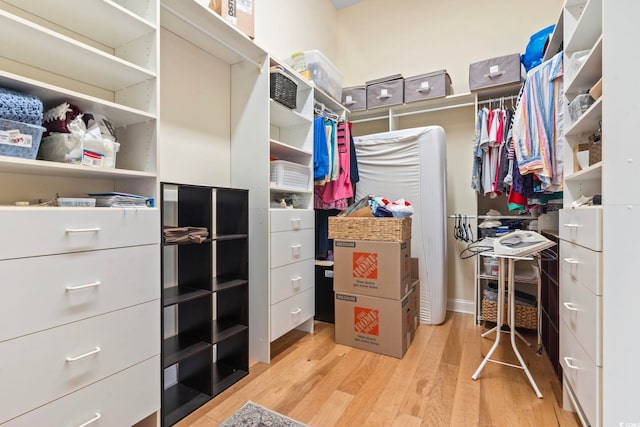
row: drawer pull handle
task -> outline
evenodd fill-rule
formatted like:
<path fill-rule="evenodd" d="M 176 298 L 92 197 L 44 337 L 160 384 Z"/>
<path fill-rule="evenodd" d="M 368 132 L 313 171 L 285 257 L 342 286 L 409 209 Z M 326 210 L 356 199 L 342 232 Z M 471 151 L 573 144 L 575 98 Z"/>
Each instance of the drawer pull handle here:
<path fill-rule="evenodd" d="M 564 227 L 573 228 L 577 228 L 581 226 L 578 224 L 571 223 L 567 223 L 562 225 L 566 226 Z"/>
<path fill-rule="evenodd" d="M 302 312 L 302 308 L 298 308 L 290 313 L 293 315 L 297 315 L 301 313 Z"/>
<path fill-rule="evenodd" d="M 575 370 L 579 370 L 580 369 L 577 365 L 573 364 L 573 363 L 575 359 L 568 357 L 565 356 L 563 359 L 568 367 Z"/>
<path fill-rule="evenodd" d="M 291 282 L 294 289 L 299 289 L 302 278 L 303 277 L 299 276 L 295 278 L 293 278 L 292 277 Z"/>
<path fill-rule="evenodd" d="M 67 233 L 85 233 L 94 232 L 98 232 L 102 229 L 99 227 L 95 227 L 93 228 L 71 228 L 65 229 L 66 234 Z"/>
<path fill-rule="evenodd" d="M 100 413 L 96 413 L 94 417 L 82 424 L 77 427 L 85 427 L 93 423 L 101 418 L 101 414 Z"/>
<path fill-rule="evenodd" d="M 291 218 L 292 229 L 298 229 L 300 228 L 301 218 Z"/>
<path fill-rule="evenodd" d="M 94 282 L 82 285 L 71 286 L 67 286 L 64 288 L 68 291 L 79 290 L 98 286 L 102 283 L 100 281 L 96 281 Z"/>
<path fill-rule="evenodd" d="M 491 72 L 484 75 L 485 78 L 491 78 L 500 76 L 506 73 L 504 72 L 506 71 L 498 71 L 496 72 Z"/>
<path fill-rule="evenodd" d="M 579 264 L 579 260 L 574 258 L 565 258 L 563 259 L 566 263 L 573 264 Z"/>
<path fill-rule="evenodd" d="M 563 304 L 568 310 L 573 311 L 580 311 L 580 308 L 573 303 L 568 302 L 564 302 Z"/>
<path fill-rule="evenodd" d="M 291 245 L 292 255 L 295 256 L 299 256 L 301 251 L 302 245 L 303 244 L 294 244 L 296 245 Z"/>
<path fill-rule="evenodd" d="M 101 351 L 101 347 L 95 347 L 94 349 L 86 353 L 73 357 L 70 356 L 66 358 L 67 363 L 68 362 L 74 362 L 92 355 L 97 353 Z"/>

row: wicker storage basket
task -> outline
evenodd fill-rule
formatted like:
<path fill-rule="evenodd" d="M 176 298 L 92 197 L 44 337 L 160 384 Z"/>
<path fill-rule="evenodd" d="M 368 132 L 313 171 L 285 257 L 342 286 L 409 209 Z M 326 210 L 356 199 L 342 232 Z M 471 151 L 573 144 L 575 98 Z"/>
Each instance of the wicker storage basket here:
<path fill-rule="evenodd" d="M 516 328 L 533 329 L 537 329 L 537 308 L 519 305 L 516 304 L 515 315 Z M 482 304 L 482 319 L 486 321 L 493 322 L 497 322 L 497 302 L 488 300 L 483 297 Z M 506 303 L 505 305 L 503 312 L 504 321 L 506 324 L 509 315 Z"/>
<path fill-rule="evenodd" d="M 283 72 L 279 70 L 270 70 L 270 97 L 281 104 L 291 109 L 295 109 L 297 105 L 296 103 L 297 93 L 297 84 Z"/>
<path fill-rule="evenodd" d="M 403 241 L 411 238 L 411 218 L 373 217 L 347 217 L 335 216 L 329 218 L 329 239 L 336 239 L 361 240 L 384 241 Z"/>

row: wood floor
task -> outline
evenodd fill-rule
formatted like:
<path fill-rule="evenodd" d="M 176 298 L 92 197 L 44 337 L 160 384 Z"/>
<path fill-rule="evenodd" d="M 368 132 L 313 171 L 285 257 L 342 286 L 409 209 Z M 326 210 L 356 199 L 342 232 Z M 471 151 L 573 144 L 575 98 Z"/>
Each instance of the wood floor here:
<path fill-rule="evenodd" d="M 484 338 L 479 335 L 487 328 L 475 325 L 472 315 L 448 312 L 446 321 L 440 326 L 421 325 L 411 346 L 402 360 L 335 344 L 333 323 L 316 322 L 313 335 L 295 331 L 272 344 L 272 361 L 270 365 L 254 362 L 248 376 L 183 420 L 177 426 L 216 426 L 250 400 L 314 427 L 337 426 L 394 426 L 401 427 L 424 426 L 561 426 L 571 427 L 579 425 L 573 413 L 562 410 L 562 391 L 546 356 L 535 354 L 535 337 L 531 337 L 534 345 L 529 348 L 519 341 L 518 346 L 544 397 L 537 398 L 522 370 L 493 363 L 487 365 L 477 381 L 472 380 L 472 375 L 493 343 L 494 335 Z M 501 346 L 493 357 L 511 363 L 517 363 L 507 339 L 501 339 Z"/>

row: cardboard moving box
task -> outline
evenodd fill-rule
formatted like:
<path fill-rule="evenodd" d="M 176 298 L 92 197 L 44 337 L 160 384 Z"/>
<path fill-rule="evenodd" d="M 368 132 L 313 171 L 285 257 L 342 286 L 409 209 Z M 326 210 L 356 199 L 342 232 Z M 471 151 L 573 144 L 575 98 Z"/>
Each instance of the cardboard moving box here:
<path fill-rule="evenodd" d="M 339 292 L 345 292 L 399 300 L 403 298 L 409 290 L 412 280 L 411 273 L 410 240 L 398 242 L 351 240 L 334 240 L 334 291 Z"/>
<path fill-rule="evenodd" d="M 402 358 L 408 349 L 415 336 L 415 332 L 419 324 L 419 282 L 417 279 L 412 285 L 408 294 L 402 300 L 395 300 L 340 292 L 336 292 L 335 299 L 335 339 L 336 343 L 395 357 Z"/>
<path fill-rule="evenodd" d="M 254 39 L 255 35 L 254 24 L 255 26 L 254 11 L 254 0 L 211 0 L 208 7 L 213 10 L 229 23 L 237 28 L 252 39 Z"/>

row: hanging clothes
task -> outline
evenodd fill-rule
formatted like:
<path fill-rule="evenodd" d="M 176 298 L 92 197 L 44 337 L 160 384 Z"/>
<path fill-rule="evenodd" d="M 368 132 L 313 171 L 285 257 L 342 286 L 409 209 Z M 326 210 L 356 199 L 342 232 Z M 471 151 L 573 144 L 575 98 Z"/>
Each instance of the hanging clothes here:
<path fill-rule="evenodd" d="M 522 95 L 514 116 L 513 135 L 515 153 L 519 169 L 522 175 L 536 174 L 541 183 L 540 187 L 542 191 L 550 191 L 554 192 L 562 190 L 562 158 L 561 117 L 558 106 L 563 93 L 562 76 L 563 76 L 562 51 L 552 58 L 529 71 L 522 91 Z"/>

